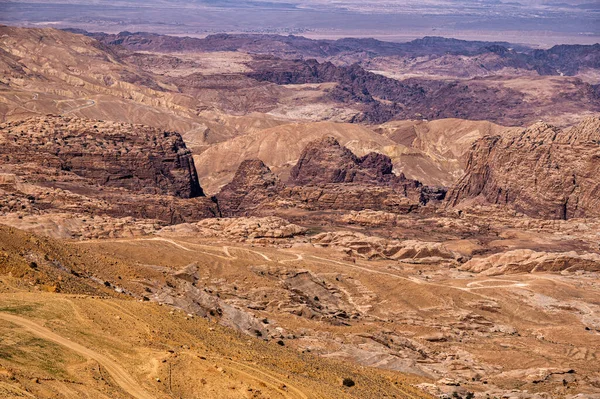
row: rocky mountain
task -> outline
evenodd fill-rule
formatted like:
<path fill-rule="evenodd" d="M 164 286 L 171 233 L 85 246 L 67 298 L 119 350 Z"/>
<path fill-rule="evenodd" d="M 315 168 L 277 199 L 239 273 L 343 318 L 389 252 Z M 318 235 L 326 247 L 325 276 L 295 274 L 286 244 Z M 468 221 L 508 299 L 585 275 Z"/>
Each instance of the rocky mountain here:
<path fill-rule="evenodd" d="M 0 27 L 0 348 L 0 398 L 161 397 L 242 398 L 464 398 L 573 399 L 600 395 L 600 314 L 599 181 L 597 177 L 600 140 L 598 73 L 593 48 L 568 46 L 537 52 L 508 45 L 432 38 L 401 44 L 361 39 L 318 41 L 296 37 L 221 35 L 198 39 L 139 34 L 101 35 L 100 40 L 60 30 Z M 523 127 L 507 127 L 484 120 L 434 119 L 440 115 L 492 119 Z"/>
<path fill-rule="evenodd" d="M 570 129 L 562 130 L 544 123 L 537 123 L 527 128 L 507 133 L 503 135 L 487 136 L 477 141 L 472 148 L 465 175 L 449 193 L 448 200 L 450 205 L 455 206 L 475 198 L 480 198 L 486 202 L 494 204 L 508 205 L 518 211 L 531 216 L 556 219 L 564 219 L 600 216 L 600 204 L 598 195 L 600 191 L 600 181 L 596 172 L 599 166 L 600 142 L 600 119 L 595 116 Z"/>
<path fill-rule="evenodd" d="M 361 53 L 373 56 L 407 55 L 416 56 L 427 54 L 444 54 L 450 52 L 458 54 L 478 54 L 487 46 L 511 46 L 510 42 L 500 42 L 469 41 L 436 37 L 427 37 L 404 43 L 397 43 L 365 38 L 346 38 L 335 40 L 313 39 L 295 35 L 243 34 L 215 34 L 202 38 L 197 38 L 155 34 L 146 32 L 121 32 L 117 34 L 109 34 L 98 32 L 88 32 L 76 29 L 66 29 L 71 32 L 85 34 L 111 46 L 118 45 L 130 50 L 139 51 L 173 52 L 182 51 L 239 51 L 255 54 L 266 54 L 284 58 L 313 58 L 339 56 L 340 54 Z M 515 46 L 522 50 L 526 48 L 522 46 Z"/>
<path fill-rule="evenodd" d="M 302 153 L 296 165 L 291 169 L 289 183 L 293 185 L 310 185 L 344 183 L 351 183 L 387 186 L 398 188 L 406 192 L 413 188 L 417 188 L 419 183 L 409 180 L 403 175 L 396 176 L 392 171 L 393 167 L 391 159 L 382 153 L 371 152 L 359 158 L 347 148 L 341 145 L 335 138 L 329 136 L 309 143 Z"/>
<path fill-rule="evenodd" d="M 216 214 L 216 208 L 210 200 L 205 198 L 197 176 L 193 158 L 179 134 L 139 125 L 129 125 L 121 123 L 93 121 L 70 117 L 47 116 L 16 122 L 10 122 L 0 125 L 0 170 L 3 174 L 4 209 L 9 211 L 19 205 L 40 210 L 51 208 L 77 210 L 111 214 L 117 216 L 137 216 L 173 222 L 197 219 Z"/>
<path fill-rule="evenodd" d="M 588 68 L 586 80 L 556 76 L 532 78 L 519 72 L 504 74 L 502 63 L 490 68 L 479 78 L 447 76 L 447 71 L 465 71 L 464 63 L 483 71 L 478 55 L 443 55 L 430 62 L 383 56 L 358 65 L 353 62 L 294 60 L 281 59 L 266 55 L 227 51 L 204 52 L 136 53 L 119 46 L 102 43 L 92 38 L 59 30 L 0 27 L 2 52 L 0 56 L 1 80 L 6 90 L 0 90 L 0 116 L 6 121 L 50 113 L 72 115 L 86 118 L 143 124 L 179 133 L 194 140 L 189 146 L 199 153 L 213 144 L 247 133 L 243 117 L 250 122 L 262 120 L 265 127 L 289 122 L 325 120 L 375 124 L 396 119 L 433 119 L 453 117 L 475 120 L 490 120 L 506 125 L 521 125 L 542 119 L 564 126 L 580 121 L 581 116 L 599 110 L 598 90 L 593 69 Z M 423 51 L 436 49 L 433 39 L 419 45 Z M 418 75 L 415 68 L 426 68 L 430 74 Z M 500 57 L 495 53 L 486 53 L 486 57 Z M 363 60 L 364 51 L 355 54 Z M 357 40 L 352 46 L 364 45 Z"/>
<path fill-rule="evenodd" d="M 512 85 L 492 83 L 492 81 L 475 79 L 468 81 L 416 78 L 396 79 L 368 71 L 357 64 L 349 66 L 338 66 L 330 62 L 319 62 L 315 60 L 285 60 L 268 59 L 258 60 L 251 64 L 254 71 L 247 74 L 251 78 L 283 85 L 309 84 L 331 82 L 337 84 L 326 96 L 337 102 L 348 104 L 359 104 L 362 113 L 353 118 L 353 122 L 382 123 L 392 120 L 420 118 L 426 119 L 457 118 L 476 120 L 487 120 L 506 125 L 519 125 L 524 120 L 531 120 L 540 109 L 547 106 L 546 102 L 555 103 L 559 100 L 555 95 L 550 99 L 532 98 Z M 600 96 L 595 86 L 578 80 L 572 82 L 573 88 L 562 96 L 560 102 L 569 98 L 576 102 L 583 101 L 594 111 L 600 111 Z M 530 101 L 538 102 L 537 107 L 532 107 Z"/>
<path fill-rule="evenodd" d="M 128 125 L 116 123 L 91 121 L 70 117 L 58 117 L 51 116 L 3 124 L 0 128 L 3 132 L 0 142 L 2 146 L 0 151 L 4 165 L 24 165 L 31 163 L 68 172 L 102 186 L 121 188 L 140 193 L 170 195 L 181 198 L 192 198 L 204 195 L 199 183 L 193 159 L 182 138 L 178 133 L 162 131 L 140 125 Z M 35 182 L 35 174 L 27 176 L 30 182 Z"/>
<path fill-rule="evenodd" d="M 600 45 L 558 45 L 548 49 L 534 49 L 506 42 L 471 41 L 431 36 L 403 43 L 387 42 L 374 39 L 348 38 L 333 40 L 311 39 L 300 36 L 237 34 L 222 34 L 210 35 L 205 38 L 179 37 L 142 32 L 123 32 L 116 34 L 94 33 L 78 30 L 70 30 L 92 37 L 109 46 L 120 46 L 129 50 L 138 51 L 167 52 L 192 52 L 237 51 L 252 54 L 269 55 L 286 59 L 305 59 L 314 58 L 323 61 L 329 60 L 344 64 L 351 64 L 355 62 L 367 63 L 371 59 L 382 57 L 399 57 L 406 60 L 427 57 L 428 62 L 449 56 L 455 63 L 462 57 L 477 57 L 484 69 L 494 71 L 510 68 L 532 71 L 540 75 L 561 75 L 573 76 L 587 68 L 600 68 Z"/>
<path fill-rule="evenodd" d="M 354 210 L 373 209 L 401 213 L 410 212 L 431 201 L 438 202 L 443 200 L 446 192 L 445 188 L 424 187 L 420 182 L 392 173 L 393 166 L 390 158 L 380 153 L 371 152 L 362 157 L 358 157 L 332 137 L 326 137 L 309 143 L 292 169 L 287 184 L 282 183 L 261 160 L 247 160 L 242 162 L 231 182 L 223 187 L 217 196 L 222 215 L 233 216 L 256 214 L 266 209 L 289 208 L 297 207 L 313 210 L 324 210 L 331 209 Z"/>
<path fill-rule="evenodd" d="M 311 142 L 328 136 L 335 137 L 343 146 L 348 147 L 355 155 L 362 156 L 374 151 L 385 153 L 384 148 L 393 147 L 396 143 L 383 135 L 375 132 L 367 126 L 356 124 L 324 122 L 308 123 L 297 123 L 286 123 L 276 126 L 249 132 L 244 135 L 214 145 L 194 157 L 198 172 L 206 192 L 212 194 L 218 192 L 221 187 L 230 181 L 241 163 L 248 159 L 260 159 L 283 181 L 288 181 L 290 170 L 297 162 L 305 147 Z M 227 153 L 226 158 L 221 155 Z"/>
<path fill-rule="evenodd" d="M 224 216 L 243 215 L 251 213 L 253 210 L 262 206 L 266 203 L 278 199 L 284 187 L 280 181 L 262 161 L 258 160 L 246 160 L 241 163 L 234 176 L 232 181 L 223 187 L 217 196 L 220 210 Z"/>

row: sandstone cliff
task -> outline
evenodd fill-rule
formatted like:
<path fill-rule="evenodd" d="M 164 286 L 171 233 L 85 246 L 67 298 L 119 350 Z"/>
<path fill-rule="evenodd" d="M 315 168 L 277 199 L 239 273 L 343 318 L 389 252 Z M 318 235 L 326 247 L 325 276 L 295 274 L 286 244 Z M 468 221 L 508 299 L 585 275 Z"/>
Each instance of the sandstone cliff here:
<path fill-rule="evenodd" d="M 249 160 L 242 162 L 231 182 L 224 187 L 217 196 L 221 213 L 225 216 L 243 215 L 255 213 L 265 209 L 295 207 L 311 210 L 329 210 L 333 209 L 354 210 L 372 209 L 398 213 L 407 213 L 430 201 L 443 199 L 446 191 L 442 188 L 424 187 L 419 181 L 407 179 L 402 175 L 398 176 L 392 173 L 392 163 L 389 157 L 378 153 L 371 153 L 359 158 L 331 136 L 308 143 L 296 165 L 292 168 L 288 184 L 283 184 L 261 160 Z"/>
<path fill-rule="evenodd" d="M 347 148 L 343 146 L 333 137 L 326 137 L 313 141 L 306 146 L 297 163 L 290 172 L 290 183 L 300 185 L 330 183 L 351 183 L 384 184 L 394 185 L 408 180 L 401 176 L 395 176 L 392 172 L 393 166 L 390 158 L 380 153 L 372 152 L 360 158 L 355 155 Z"/>
<path fill-rule="evenodd" d="M 149 127 L 108 122 L 91 121 L 77 118 L 65 117 L 41 117 L 18 122 L 8 123 L 0 126 L 3 133 L 0 137 L 0 152 L 4 164 L 18 164 L 33 163 L 69 172 L 103 186 L 124 188 L 136 192 L 150 194 L 167 194 L 182 198 L 192 198 L 204 195 L 198 180 L 192 156 L 179 134 L 172 132 L 165 132 Z"/>
<path fill-rule="evenodd" d="M 362 186 L 361 197 L 374 197 L 370 194 L 380 193 L 376 197 L 394 196 L 398 194 L 424 204 L 432 200 L 442 200 L 445 195 L 445 189 L 434 187 L 424 187 L 419 181 L 406 178 L 403 174 L 397 175 L 393 173 L 393 165 L 391 159 L 386 155 L 374 152 L 369 153 L 360 158 L 356 156 L 347 148 L 343 146 L 333 137 L 326 137 L 308 144 L 302 153 L 297 163 L 291 170 L 289 183 L 293 185 L 312 186 L 317 186 L 325 184 L 344 184 L 347 188 L 349 184 Z M 387 194 L 382 192 L 383 187 L 392 190 Z M 358 210 L 358 207 L 348 208 Z M 379 201 L 385 201 L 385 197 Z"/>
<path fill-rule="evenodd" d="M 564 219 L 584 217 L 595 217 L 600 215 L 600 177 L 597 172 L 600 167 L 600 117 L 591 118 L 568 130 L 562 130 L 541 122 L 535 124 L 524 130 L 510 131 L 503 135 L 487 136 L 477 141 L 472 148 L 465 175 L 449 193 L 448 201 L 451 206 L 455 206 L 468 199 L 479 197 L 488 203 L 507 205 L 529 216 L 556 219 Z"/>
<path fill-rule="evenodd" d="M 4 212 L 24 211 L 37 212 L 53 209 L 74 212 L 158 219 L 171 223 L 196 220 L 218 214 L 215 203 L 205 197 L 199 183 L 192 156 L 179 134 L 138 125 L 96 121 L 67 117 L 46 116 L 17 122 L 11 122 L 0 125 L 0 172 L 4 177 L 0 186 L 1 197 L 0 210 Z"/>

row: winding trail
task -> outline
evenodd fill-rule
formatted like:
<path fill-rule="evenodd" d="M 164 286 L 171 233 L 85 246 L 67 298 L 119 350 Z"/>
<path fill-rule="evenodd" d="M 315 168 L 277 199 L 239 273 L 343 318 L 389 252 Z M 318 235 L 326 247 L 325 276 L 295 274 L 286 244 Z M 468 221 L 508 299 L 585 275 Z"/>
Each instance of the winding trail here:
<path fill-rule="evenodd" d="M 97 104 L 95 100 L 88 99 L 86 104 L 71 109 L 63 112 L 62 111 L 61 115 L 64 115 L 81 110 L 87 108 L 91 107 Z"/>
<path fill-rule="evenodd" d="M 419 285 L 423 285 L 433 287 L 439 287 L 445 289 L 452 289 L 470 293 L 470 294 L 487 299 L 495 299 L 492 297 L 471 291 L 473 288 L 460 287 L 449 285 L 438 284 L 421 280 L 415 277 L 405 277 L 392 273 L 371 269 L 364 267 L 320 257 L 314 255 L 310 255 L 310 258 L 315 259 L 317 263 L 334 263 L 346 267 L 364 271 L 368 273 L 383 275 L 402 280 L 408 281 Z"/>
<path fill-rule="evenodd" d="M 127 372 L 127 371 L 114 361 L 107 357 L 90 349 L 61 336 L 42 326 L 30 320 L 21 317 L 0 312 L 0 319 L 13 323 L 25 329 L 31 333 L 39 337 L 61 345 L 97 362 L 108 372 L 116 384 L 133 397 L 139 399 L 153 399 L 156 397 L 146 392 Z"/>
<path fill-rule="evenodd" d="M 238 372 L 246 375 L 251 378 L 262 382 L 269 386 L 273 389 L 283 394 L 284 397 L 291 398 L 310 399 L 303 391 L 287 382 L 282 380 L 275 376 L 269 373 L 254 367 L 248 364 L 238 362 L 229 358 L 220 357 L 220 360 L 224 361 L 236 366 L 231 368 Z M 282 386 L 286 386 L 287 390 L 283 389 Z M 244 368 L 249 371 L 241 369 Z"/>
<path fill-rule="evenodd" d="M 518 281 L 497 279 L 498 280 L 491 279 L 486 280 L 478 281 L 471 282 L 467 284 L 467 289 L 476 289 L 499 288 L 522 288 L 530 285 L 527 283 L 523 283 Z M 496 283 L 494 285 L 484 285 L 488 282 Z M 497 284 L 499 283 L 508 283 L 506 284 Z"/>

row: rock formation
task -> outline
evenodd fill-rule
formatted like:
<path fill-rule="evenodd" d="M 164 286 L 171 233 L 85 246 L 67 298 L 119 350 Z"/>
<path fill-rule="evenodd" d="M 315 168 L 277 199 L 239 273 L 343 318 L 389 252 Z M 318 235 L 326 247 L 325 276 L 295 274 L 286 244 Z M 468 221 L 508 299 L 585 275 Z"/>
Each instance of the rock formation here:
<path fill-rule="evenodd" d="M 245 160 L 239 167 L 232 181 L 223 188 L 217 196 L 220 210 L 223 216 L 230 216 L 246 214 L 267 202 L 278 197 L 284 186 L 279 180 L 263 162 L 259 160 Z"/>
<path fill-rule="evenodd" d="M 3 177 L 0 183 L 0 189 L 3 193 L 0 209 L 4 212 L 54 210 L 120 217 L 129 216 L 140 218 L 157 219 L 171 223 L 197 220 L 218 215 L 215 204 L 204 196 L 198 180 L 192 156 L 179 134 L 142 126 L 111 122 L 94 121 L 68 117 L 48 116 L 1 124 L 0 130 L 0 171 Z"/>
<path fill-rule="evenodd" d="M 600 118 L 596 117 L 585 120 L 579 125 L 568 130 L 561 130 L 541 122 L 519 131 L 510 131 L 503 135 L 483 137 L 474 144 L 469 159 L 465 175 L 448 195 L 449 205 L 455 206 L 467 199 L 479 197 L 489 203 L 507 205 L 529 216 L 556 219 L 563 219 L 600 216 L 600 177 L 597 172 L 600 167 Z"/>
<path fill-rule="evenodd" d="M 215 237 L 231 239 L 238 241 L 254 240 L 267 238 L 268 239 L 280 239 L 289 238 L 306 233 L 307 229 L 291 223 L 284 219 L 278 217 L 271 216 L 259 218 L 255 217 L 223 218 L 214 218 L 202 220 L 196 223 L 188 223 L 166 226 L 157 233 L 162 236 L 168 236 L 172 237 L 183 236 L 191 234 L 206 237 Z"/>
<path fill-rule="evenodd" d="M 440 200 L 444 198 L 445 190 L 431 187 L 424 188 L 419 181 L 406 178 L 403 174 L 397 175 L 393 174 L 393 167 L 391 159 L 387 156 L 379 153 L 371 152 L 360 158 L 356 156 L 347 148 L 343 146 L 333 137 L 327 137 L 309 143 L 302 153 L 297 163 L 291 170 L 289 183 L 293 185 L 310 186 L 317 186 L 325 184 L 350 183 L 366 186 L 388 187 L 393 189 L 393 193 L 400 193 L 405 197 L 418 201 L 424 204 L 432 200 Z M 370 196 L 370 192 L 362 195 Z M 370 188 L 364 191 L 374 191 Z"/>
<path fill-rule="evenodd" d="M 203 196 L 191 154 L 179 134 L 137 125 L 128 125 L 110 122 L 101 122 L 68 117 L 42 117 L 19 122 L 7 123 L 0 126 L 3 133 L 0 139 L 0 154 L 4 164 L 19 164 L 32 163 L 69 172 L 103 186 L 122 188 L 136 192 L 148 194 L 165 194 L 183 198 Z"/>
<path fill-rule="evenodd" d="M 311 210 L 328 210 L 332 209 L 355 210 L 371 209 L 399 213 L 407 213 L 430 201 L 444 199 L 445 189 L 439 188 L 423 187 L 419 181 L 407 179 L 402 175 L 398 176 L 392 173 L 392 164 L 390 158 L 382 154 L 371 153 L 359 158 L 331 136 L 311 142 L 307 145 L 296 165 L 292 169 L 288 185 L 282 183 L 261 160 L 247 160 L 240 165 L 232 181 L 223 187 L 217 198 L 222 216 L 237 216 L 255 213 L 261 209 L 277 207 L 296 207 Z"/>
<path fill-rule="evenodd" d="M 491 276 L 508 274 L 542 272 L 555 272 L 570 271 L 572 272 L 580 270 L 594 272 L 600 271 L 600 255 L 593 253 L 579 254 L 573 251 L 569 252 L 554 253 L 550 252 L 541 252 L 525 249 L 520 249 L 496 254 L 483 258 L 474 258 L 461 266 L 461 270 L 469 271 Z"/>
<path fill-rule="evenodd" d="M 297 163 L 290 172 L 290 183 L 298 185 L 337 183 L 359 183 L 385 185 L 399 185 L 409 181 L 403 176 L 397 176 L 392 173 L 393 166 L 390 158 L 383 154 L 372 152 L 360 158 L 355 155 L 347 148 L 343 146 L 333 137 L 326 137 L 322 139 L 313 141 L 306 146 Z M 419 183 L 415 181 L 410 181 L 416 187 Z"/>

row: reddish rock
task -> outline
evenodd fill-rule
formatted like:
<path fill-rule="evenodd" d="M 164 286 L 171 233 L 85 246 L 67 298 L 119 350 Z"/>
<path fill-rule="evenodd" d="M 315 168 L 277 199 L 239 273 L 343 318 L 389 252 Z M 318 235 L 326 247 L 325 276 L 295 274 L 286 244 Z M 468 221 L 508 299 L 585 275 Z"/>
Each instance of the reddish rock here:
<path fill-rule="evenodd" d="M 261 160 L 246 160 L 241 163 L 232 181 L 223 187 L 217 196 L 220 211 L 223 216 L 246 215 L 260 206 L 271 200 L 279 198 L 284 186 L 266 165 Z"/>
<path fill-rule="evenodd" d="M 479 197 L 488 203 L 507 205 L 521 212 L 534 217 L 557 219 L 600 216 L 600 132 L 600 118 L 596 117 L 587 120 L 575 127 L 568 130 L 561 130 L 541 122 L 519 131 L 511 131 L 501 136 L 487 136 L 477 141 L 472 148 L 465 175 L 451 191 L 448 197 L 449 205 L 455 206 L 469 199 Z"/>
<path fill-rule="evenodd" d="M 370 153 L 361 158 L 357 157 L 347 148 L 343 146 L 333 137 L 327 137 L 309 143 L 302 153 L 297 163 L 291 170 L 289 183 L 299 185 L 338 183 L 360 183 L 382 185 L 392 185 L 405 183 L 409 181 L 402 176 L 397 176 L 392 173 L 393 166 L 390 158 L 382 154 L 376 153 Z M 415 181 L 410 182 L 414 184 L 420 184 Z"/>
<path fill-rule="evenodd" d="M 162 220 L 171 223 L 194 221 L 207 217 L 219 216 L 215 202 L 205 197 L 199 183 L 192 157 L 179 134 L 138 125 L 87 120 L 78 118 L 48 116 L 0 125 L 0 174 L 11 177 L 3 179 L 2 189 L 7 193 L 0 202 L 0 210 L 9 212 L 26 210 L 30 212 L 50 209 L 99 215 L 104 214 L 118 217 L 127 216 Z"/>
<path fill-rule="evenodd" d="M 295 207 L 310 210 L 356 210 L 369 209 L 400 213 L 408 213 L 418 208 L 420 203 L 425 203 L 433 199 L 443 199 L 446 190 L 425 188 L 418 181 L 407 179 L 402 175 L 397 176 L 392 173 L 392 164 L 390 158 L 382 154 L 372 153 L 360 158 L 330 137 L 309 143 L 298 162 L 292 170 L 289 185 L 282 184 L 262 161 L 256 160 L 244 161 L 240 166 L 232 182 L 226 185 L 217 196 L 221 213 L 225 216 L 244 215 L 258 213 L 268 209 L 287 207 Z"/>
<path fill-rule="evenodd" d="M 132 191 L 148 194 L 165 194 L 183 198 L 203 196 L 192 156 L 179 134 L 139 125 L 94 121 L 76 118 L 49 116 L 0 125 L 2 132 L 0 154 L 4 164 L 34 163 L 72 173 L 102 186 L 122 188 Z"/>
<path fill-rule="evenodd" d="M 312 186 L 320 186 L 324 184 L 335 184 L 340 183 L 347 184 L 362 185 L 365 192 L 360 196 L 364 198 L 369 198 L 369 204 L 385 196 L 383 187 L 390 189 L 387 195 L 394 196 L 400 195 L 424 204 L 430 201 L 443 200 L 446 190 L 442 188 L 430 187 L 424 187 L 419 181 L 406 178 L 403 174 L 397 175 L 393 174 L 393 165 L 391 159 L 383 154 L 372 152 L 362 157 L 358 157 L 332 137 L 326 137 L 308 144 L 297 163 L 291 170 L 289 183 L 293 185 Z M 358 209 L 358 205 L 347 209 Z M 380 206 L 372 209 L 385 209 Z M 339 188 L 333 191 L 339 192 Z M 350 191 L 357 189 L 353 187 Z"/>

